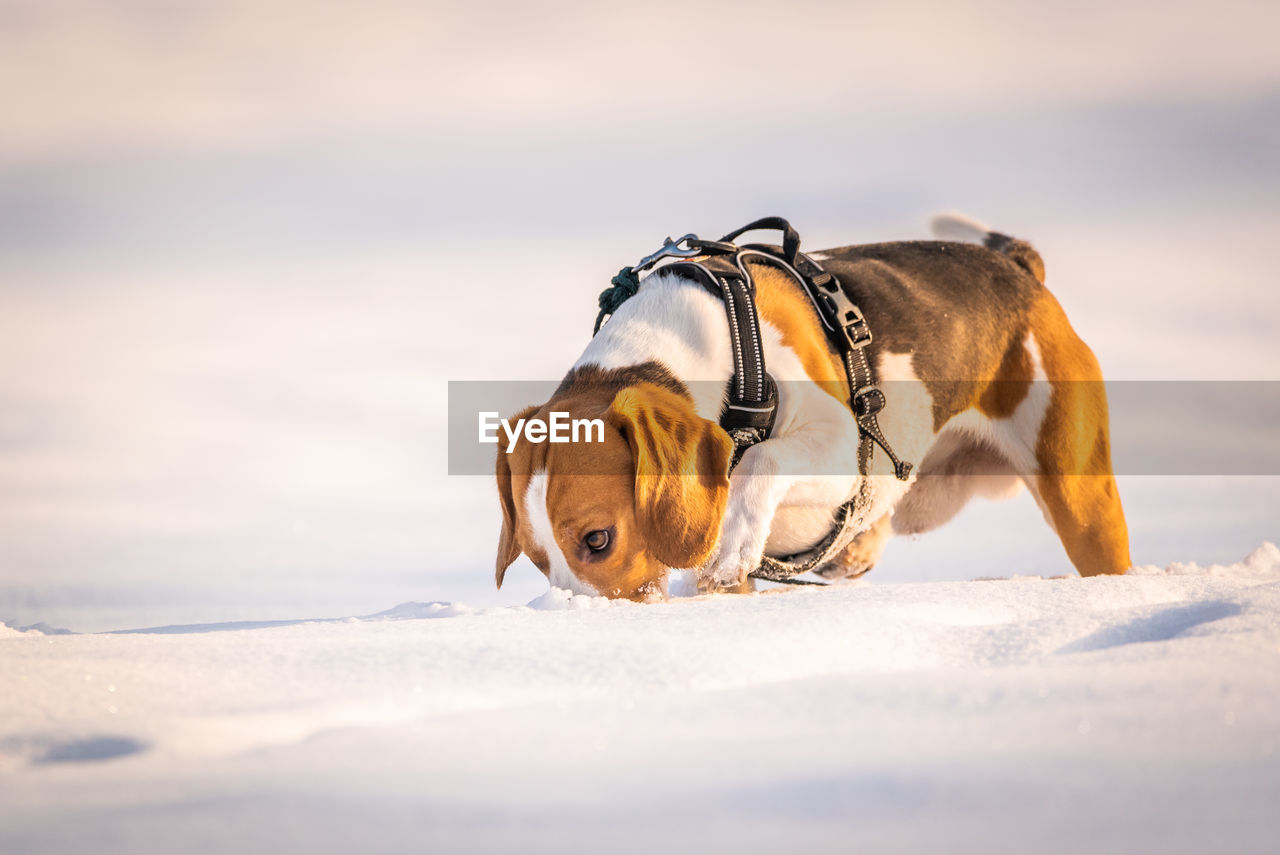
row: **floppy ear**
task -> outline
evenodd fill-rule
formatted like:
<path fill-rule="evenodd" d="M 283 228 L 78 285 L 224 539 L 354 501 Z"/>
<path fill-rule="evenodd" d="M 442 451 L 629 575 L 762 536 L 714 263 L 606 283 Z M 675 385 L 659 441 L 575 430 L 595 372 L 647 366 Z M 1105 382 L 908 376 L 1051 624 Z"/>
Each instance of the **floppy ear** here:
<path fill-rule="evenodd" d="M 499 442 L 497 451 L 496 476 L 498 490 L 503 516 L 496 561 L 496 585 L 500 589 L 503 583 L 506 570 L 522 552 L 517 535 L 518 525 L 517 513 L 512 483 L 512 472 L 508 454 L 503 443 Z M 529 406 L 509 420 L 513 423 L 518 420 L 526 419 L 538 410 L 538 406 Z"/>
<path fill-rule="evenodd" d="M 728 470 L 734 442 L 719 425 L 697 415 L 690 400 L 655 384 L 643 383 L 618 392 L 607 416 L 629 441 L 635 466 L 635 500 L 637 521 L 653 555 L 670 568 L 694 568 L 706 561 L 718 537 L 728 497 Z"/>

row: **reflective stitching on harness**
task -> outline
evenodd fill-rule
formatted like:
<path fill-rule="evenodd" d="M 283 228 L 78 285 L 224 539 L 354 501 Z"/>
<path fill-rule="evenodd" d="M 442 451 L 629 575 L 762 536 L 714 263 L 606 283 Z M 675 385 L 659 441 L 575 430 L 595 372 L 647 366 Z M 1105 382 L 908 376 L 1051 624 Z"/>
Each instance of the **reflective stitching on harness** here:
<path fill-rule="evenodd" d="M 735 302 L 731 291 L 726 280 L 719 277 L 715 277 L 724 292 L 726 305 L 730 316 L 731 333 L 730 337 L 735 353 L 735 365 L 741 365 L 742 361 L 741 341 L 737 333 L 738 325 Z M 737 386 L 737 398 L 742 399 L 746 397 L 745 390 L 745 380 L 744 373 L 740 371 L 735 371 L 735 379 Z"/>
<path fill-rule="evenodd" d="M 758 318 L 750 318 L 751 322 L 748 326 L 751 335 L 753 351 L 757 362 L 763 369 L 764 362 L 761 350 L 758 332 Z M 756 390 L 758 395 L 763 397 L 764 391 L 765 377 L 758 378 L 762 388 Z M 746 282 L 743 282 L 744 291 L 747 291 L 747 298 L 753 300 L 747 288 Z"/>

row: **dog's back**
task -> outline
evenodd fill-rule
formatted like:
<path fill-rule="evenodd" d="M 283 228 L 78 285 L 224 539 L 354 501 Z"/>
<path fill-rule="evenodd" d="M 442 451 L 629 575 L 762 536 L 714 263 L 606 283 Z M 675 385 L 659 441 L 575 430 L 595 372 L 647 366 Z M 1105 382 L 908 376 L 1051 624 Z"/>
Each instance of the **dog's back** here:
<path fill-rule="evenodd" d="M 874 365 L 883 354 L 912 354 L 915 376 L 931 385 L 935 402 L 943 406 L 942 419 L 964 409 L 968 381 L 998 376 L 1007 355 L 1021 348 L 1031 324 L 1030 315 L 1036 305 L 1050 296 L 1033 271 L 1044 271 L 1039 256 L 1027 242 L 1006 238 L 1009 252 L 980 245 L 947 241 L 911 241 L 849 246 L 816 253 L 824 267 L 839 278 L 848 294 L 872 322 L 875 337 L 869 355 Z"/>

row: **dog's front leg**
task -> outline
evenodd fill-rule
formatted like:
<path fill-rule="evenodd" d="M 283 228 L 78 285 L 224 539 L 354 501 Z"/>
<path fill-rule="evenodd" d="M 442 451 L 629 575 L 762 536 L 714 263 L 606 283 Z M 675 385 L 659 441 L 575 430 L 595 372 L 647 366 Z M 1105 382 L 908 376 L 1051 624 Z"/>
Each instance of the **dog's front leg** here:
<path fill-rule="evenodd" d="M 729 496 L 718 543 L 710 558 L 700 571 L 700 583 L 706 587 L 725 589 L 741 585 L 749 573 L 758 566 L 763 555 L 773 519 L 783 501 L 799 485 L 812 482 L 815 488 L 806 502 L 829 504 L 833 510 L 852 493 L 858 481 L 856 451 L 857 426 L 850 414 L 837 410 L 831 418 L 811 422 L 787 435 L 771 438 L 747 450 L 730 478 Z"/>
<path fill-rule="evenodd" d="M 764 551 L 772 519 L 779 505 L 794 482 L 794 478 L 779 471 L 779 461 L 771 446 L 781 440 L 770 440 L 753 447 L 746 452 L 730 478 L 729 496 L 718 543 L 709 560 L 702 570 L 700 581 L 707 587 L 724 589 L 739 586 L 759 563 Z"/>

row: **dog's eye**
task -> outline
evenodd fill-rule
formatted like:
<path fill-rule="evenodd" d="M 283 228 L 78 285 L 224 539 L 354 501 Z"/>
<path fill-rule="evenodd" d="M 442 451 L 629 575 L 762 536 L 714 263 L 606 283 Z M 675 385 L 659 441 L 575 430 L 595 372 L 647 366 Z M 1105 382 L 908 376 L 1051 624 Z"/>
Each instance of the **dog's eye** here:
<path fill-rule="evenodd" d="M 599 553 L 608 547 L 610 540 L 610 536 L 608 530 L 595 530 L 588 533 L 584 539 L 585 544 L 591 552 Z"/>

